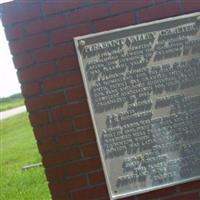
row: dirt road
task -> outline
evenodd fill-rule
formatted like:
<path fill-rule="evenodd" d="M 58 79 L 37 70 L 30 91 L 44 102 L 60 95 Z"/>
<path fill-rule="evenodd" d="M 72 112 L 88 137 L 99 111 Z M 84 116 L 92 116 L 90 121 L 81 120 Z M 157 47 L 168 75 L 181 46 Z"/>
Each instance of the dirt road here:
<path fill-rule="evenodd" d="M 12 109 L 6 111 L 0 112 L 0 120 L 3 120 L 16 115 L 21 113 L 26 112 L 26 107 L 25 106 L 22 106 Z"/>

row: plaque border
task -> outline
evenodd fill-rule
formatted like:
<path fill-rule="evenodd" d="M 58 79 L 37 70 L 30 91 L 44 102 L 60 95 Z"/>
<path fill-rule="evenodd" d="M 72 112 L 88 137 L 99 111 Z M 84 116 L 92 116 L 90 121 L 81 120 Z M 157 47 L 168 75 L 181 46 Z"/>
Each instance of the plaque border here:
<path fill-rule="evenodd" d="M 95 121 L 94 112 L 92 107 L 92 103 L 90 98 L 90 94 L 87 85 L 87 80 L 84 71 L 84 66 L 82 61 L 81 54 L 79 48 L 79 41 L 82 40 L 93 37 L 98 36 L 104 35 L 117 32 L 145 26 L 157 24 L 165 22 L 168 22 L 191 17 L 199 17 L 200 19 L 200 12 L 195 12 L 193 13 L 180 15 L 159 20 L 156 20 L 152 21 L 124 27 L 113 29 L 107 31 L 103 31 L 96 33 L 89 34 L 82 36 L 78 36 L 73 38 L 77 55 L 81 73 L 87 98 L 88 106 L 89 104 L 89 109 L 92 120 L 93 126 L 95 131 L 95 135 L 97 142 L 98 150 L 100 155 L 101 161 L 103 168 L 104 173 L 110 199 L 110 200 L 114 200 L 123 198 L 137 195 L 153 191 L 170 187 L 185 183 L 192 182 L 190 181 L 200 180 L 200 175 L 196 177 L 189 178 L 181 181 L 176 181 L 172 183 L 169 183 L 158 186 L 154 186 L 149 188 L 137 190 L 138 191 L 129 192 L 123 193 L 125 194 L 113 195 L 112 192 L 111 186 L 110 184 L 108 175 L 106 170 L 106 166 L 101 145 L 100 139 L 98 135 L 97 127 Z"/>

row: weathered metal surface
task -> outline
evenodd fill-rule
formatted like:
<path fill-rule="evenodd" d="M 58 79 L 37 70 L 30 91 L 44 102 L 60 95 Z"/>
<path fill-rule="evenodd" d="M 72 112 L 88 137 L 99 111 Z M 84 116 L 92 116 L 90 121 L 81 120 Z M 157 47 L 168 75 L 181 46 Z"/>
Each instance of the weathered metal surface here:
<path fill-rule="evenodd" d="M 157 189 L 197 179 L 200 177 L 200 18 L 200 13 L 186 15 L 105 32 L 75 38 L 75 43 L 91 113 L 108 188 L 111 199 L 116 199 Z"/>

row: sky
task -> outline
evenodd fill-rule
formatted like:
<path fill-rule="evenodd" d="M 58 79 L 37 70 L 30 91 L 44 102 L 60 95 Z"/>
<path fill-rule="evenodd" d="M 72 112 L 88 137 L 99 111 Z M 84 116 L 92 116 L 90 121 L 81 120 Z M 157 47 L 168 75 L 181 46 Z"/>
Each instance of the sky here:
<path fill-rule="evenodd" d="M 0 18 L 0 60 L 1 58 L 0 67 L 0 97 L 6 97 L 11 95 L 17 93 L 21 92 L 19 81 L 18 81 L 15 68 L 13 63 L 12 58 L 5 35 L 3 27 Z M 0 0 L 0 4 L 3 3 L 11 1 L 12 0 Z"/>
<path fill-rule="evenodd" d="M 12 58 L 5 35 L 4 30 L 0 19 L 0 60 L 1 58 L 0 67 L 0 97 L 6 97 L 16 93 L 18 93 L 21 91 L 19 82 L 17 78 L 16 71 L 13 63 Z M 1 4 L 1 0 L 0 2 Z"/>
<path fill-rule="evenodd" d="M 0 0 L 0 4 L 12 1 L 14 0 Z"/>

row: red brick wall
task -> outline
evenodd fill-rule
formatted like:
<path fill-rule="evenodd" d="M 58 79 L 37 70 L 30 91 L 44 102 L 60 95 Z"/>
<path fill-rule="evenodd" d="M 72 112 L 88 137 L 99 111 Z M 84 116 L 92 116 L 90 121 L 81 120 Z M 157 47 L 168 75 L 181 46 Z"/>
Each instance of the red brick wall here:
<path fill-rule="evenodd" d="M 23 94 L 25 97 L 30 119 L 42 158 L 53 200 L 109 200 L 100 159 L 98 152 L 85 94 L 73 42 L 73 37 L 86 34 L 130 25 L 152 20 L 194 12 L 200 10 L 200 0 L 85 0 L 16 0 L 15 2 L 7 3 L 2 6 L 2 18 L 10 48 L 21 85 Z M 200 181 L 190 183 L 164 189 L 125 199 L 138 200 L 200 200 Z"/>

